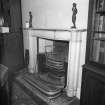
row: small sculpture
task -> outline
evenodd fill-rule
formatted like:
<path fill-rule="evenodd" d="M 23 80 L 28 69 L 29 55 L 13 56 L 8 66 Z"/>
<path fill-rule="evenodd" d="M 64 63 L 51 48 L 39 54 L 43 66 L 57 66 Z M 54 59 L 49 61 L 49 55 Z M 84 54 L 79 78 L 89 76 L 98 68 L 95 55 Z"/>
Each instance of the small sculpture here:
<path fill-rule="evenodd" d="M 77 10 L 76 5 L 78 4 L 74 3 L 73 2 L 72 12 L 73 10 L 72 19 L 73 26 L 70 28 L 76 28 L 76 18 Z"/>
<path fill-rule="evenodd" d="M 33 19 L 32 13 L 33 12 L 29 11 L 29 28 L 32 28 L 32 17 Z"/>

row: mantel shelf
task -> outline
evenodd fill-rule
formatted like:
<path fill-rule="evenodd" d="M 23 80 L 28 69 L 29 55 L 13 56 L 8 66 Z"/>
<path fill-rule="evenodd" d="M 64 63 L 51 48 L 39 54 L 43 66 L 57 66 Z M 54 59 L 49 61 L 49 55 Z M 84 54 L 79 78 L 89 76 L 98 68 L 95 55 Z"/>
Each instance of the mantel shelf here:
<path fill-rule="evenodd" d="M 73 41 L 80 41 L 81 39 L 81 34 L 76 35 L 78 34 L 76 33 L 80 33 L 85 32 L 88 30 L 86 29 L 43 29 L 39 28 L 41 29 L 37 28 L 36 29 L 34 28 L 24 28 L 24 30 L 27 30 L 29 34 L 28 35 L 32 37 L 36 37 L 48 39 L 55 40 L 68 41 L 72 40 Z"/>
<path fill-rule="evenodd" d="M 62 31 L 75 32 L 83 32 L 88 30 L 84 28 L 85 29 L 81 28 L 83 29 L 77 28 L 76 29 L 70 28 L 64 28 L 60 29 L 60 28 L 55 29 L 45 28 L 22 28 L 25 30 L 34 30 L 47 31 Z"/>

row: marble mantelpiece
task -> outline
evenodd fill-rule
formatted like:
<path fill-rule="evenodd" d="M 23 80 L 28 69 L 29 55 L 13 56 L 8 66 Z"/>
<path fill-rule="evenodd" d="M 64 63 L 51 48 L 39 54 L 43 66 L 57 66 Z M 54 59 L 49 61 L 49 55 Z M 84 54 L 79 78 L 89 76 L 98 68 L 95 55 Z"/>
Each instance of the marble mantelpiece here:
<path fill-rule="evenodd" d="M 85 62 L 85 56 L 86 42 L 86 38 L 87 30 L 85 29 L 43 29 L 27 28 L 29 29 L 25 28 L 24 27 L 24 31 L 27 31 L 29 39 L 29 56 L 30 54 L 29 69 L 31 73 L 33 73 L 38 71 L 37 68 L 37 37 L 47 39 L 55 40 L 68 41 L 69 43 L 69 49 L 68 62 L 67 79 L 67 85 L 65 89 L 67 91 L 67 95 L 71 97 L 73 96 L 77 96 L 80 97 L 81 78 L 82 72 L 82 66 Z"/>
<path fill-rule="evenodd" d="M 71 34 L 69 33 L 76 33 L 74 32 L 78 33 L 81 32 L 85 32 L 88 30 L 84 29 L 40 29 L 28 28 L 24 28 L 24 30 L 27 30 L 30 34 L 32 37 L 37 37 L 49 39 L 56 40 L 60 40 L 69 41 L 73 38 L 71 38 Z M 76 39 L 80 38 L 76 36 Z"/>

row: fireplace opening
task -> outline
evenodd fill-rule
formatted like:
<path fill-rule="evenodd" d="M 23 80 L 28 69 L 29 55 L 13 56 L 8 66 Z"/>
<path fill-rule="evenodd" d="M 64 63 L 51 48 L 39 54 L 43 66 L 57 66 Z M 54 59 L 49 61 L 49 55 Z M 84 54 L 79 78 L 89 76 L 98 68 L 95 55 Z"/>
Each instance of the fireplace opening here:
<path fill-rule="evenodd" d="M 38 74 L 41 79 L 54 87 L 60 90 L 64 89 L 66 87 L 67 77 L 67 73 L 68 57 L 69 43 L 65 41 L 51 40 L 46 39 L 38 38 L 38 45 L 37 43 L 38 50 L 37 54 L 38 68 Z"/>

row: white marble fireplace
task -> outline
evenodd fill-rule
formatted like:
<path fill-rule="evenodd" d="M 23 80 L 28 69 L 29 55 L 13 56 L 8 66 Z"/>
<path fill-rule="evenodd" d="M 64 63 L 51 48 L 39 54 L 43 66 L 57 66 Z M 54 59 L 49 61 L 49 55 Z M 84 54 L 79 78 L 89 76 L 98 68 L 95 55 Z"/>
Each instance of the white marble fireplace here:
<path fill-rule="evenodd" d="M 27 37 L 29 41 L 29 54 L 30 58 L 29 63 L 29 72 L 34 73 L 38 72 L 37 65 L 37 37 L 42 38 L 54 40 L 66 41 L 69 42 L 69 48 L 68 57 L 68 61 L 67 78 L 67 84 L 65 89 L 68 96 L 71 97 L 75 96 L 80 97 L 81 80 L 82 72 L 82 66 L 85 62 L 85 54 L 86 42 L 86 38 L 87 30 L 85 29 L 38 29 L 31 28 L 27 29 L 23 29 L 25 30 L 23 31 L 28 33 L 27 36 L 24 36 L 25 39 Z"/>

